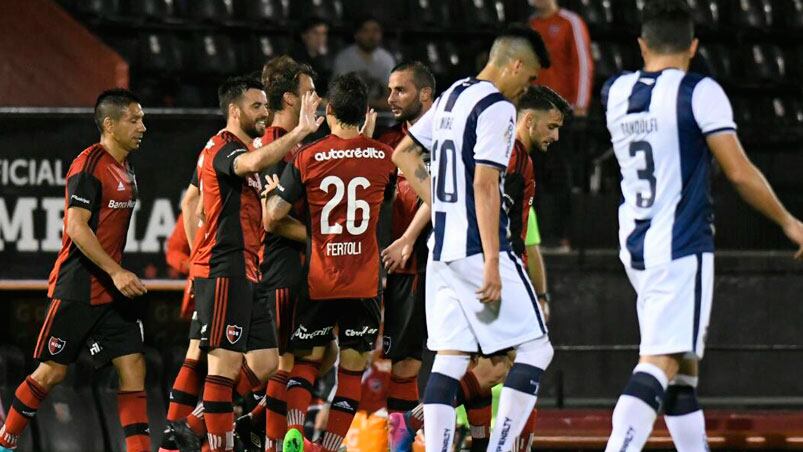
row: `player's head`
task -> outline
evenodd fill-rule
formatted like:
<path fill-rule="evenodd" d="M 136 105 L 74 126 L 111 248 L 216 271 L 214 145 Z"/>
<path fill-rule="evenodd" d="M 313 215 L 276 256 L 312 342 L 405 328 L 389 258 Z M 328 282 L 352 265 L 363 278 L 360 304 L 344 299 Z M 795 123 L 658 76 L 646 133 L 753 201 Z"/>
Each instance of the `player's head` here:
<path fill-rule="evenodd" d="M 329 101 L 326 107 L 326 116 L 330 129 L 334 124 L 338 124 L 344 127 L 358 127 L 364 119 L 366 114 L 368 103 L 367 86 L 355 73 L 351 72 L 338 76 L 330 82 L 327 96 Z"/>
<path fill-rule="evenodd" d="M 305 20 L 300 27 L 301 32 L 300 37 L 305 46 L 308 53 L 313 56 L 326 52 L 327 47 L 329 24 L 322 18 L 313 16 Z"/>
<path fill-rule="evenodd" d="M 94 120 L 102 136 L 107 136 L 114 140 L 122 148 L 127 151 L 138 149 L 146 129 L 143 121 L 144 113 L 137 96 L 132 92 L 125 89 L 117 88 L 104 91 L 97 98 L 94 109 Z"/>
<path fill-rule="evenodd" d="M 529 0 L 529 4 L 534 8 L 539 11 L 550 10 L 557 8 L 558 4 L 557 0 Z"/>
<path fill-rule="evenodd" d="M 301 106 L 301 97 L 306 93 L 310 93 L 315 91 L 314 79 L 317 75 L 308 65 L 297 62 L 289 56 L 279 56 L 268 61 L 263 68 L 262 75 L 262 84 L 264 85 L 270 110 L 274 112 L 288 111 L 292 117 L 297 119 Z"/>
<path fill-rule="evenodd" d="M 642 22 L 641 35 L 638 40 L 646 64 L 653 58 L 669 55 L 676 55 L 691 60 L 696 51 L 698 42 L 694 37 L 694 23 L 692 13 L 685 0 L 648 0 L 642 11 Z"/>
<path fill-rule="evenodd" d="M 493 82 L 503 95 L 509 99 L 515 100 L 537 77 L 541 69 L 550 67 L 550 58 L 542 37 L 534 30 L 528 27 L 519 25 L 512 25 L 495 39 L 490 52 L 488 65 L 484 71 L 490 69 L 493 74 Z"/>
<path fill-rule="evenodd" d="M 396 120 L 414 122 L 430 108 L 433 102 L 435 89 L 435 78 L 427 66 L 417 60 L 410 62 L 402 62 L 392 69 L 388 83 L 389 94 L 388 103 Z"/>
<path fill-rule="evenodd" d="M 262 83 L 252 78 L 239 76 L 230 78 L 223 82 L 218 89 L 218 96 L 220 108 L 227 119 L 228 126 L 237 126 L 246 134 L 252 138 L 260 137 L 264 134 L 269 116 L 267 105 L 267 99 Z"/>
<path fill-rule="evenodd" d="M 378 20 L 372 16 L 364 16 L 355 21 L 355 31 L 354 36 L 355 42 L 364 52 L 371 52 L 378 48 L 382 40 L 382 27 Z"/>
<path fill-rule="evenodd" d="M 553 90 L 545 86 L 529 86 L 519 98 L 517 106 L 518 113 L 517 120 L 517 136 L 525 145 L 529 149 L 535 147 L 542 152 L 546 152 L 551 144 L 559 140 L 559 129 L 571 114 L 571 106 L 566 100 Z"/>

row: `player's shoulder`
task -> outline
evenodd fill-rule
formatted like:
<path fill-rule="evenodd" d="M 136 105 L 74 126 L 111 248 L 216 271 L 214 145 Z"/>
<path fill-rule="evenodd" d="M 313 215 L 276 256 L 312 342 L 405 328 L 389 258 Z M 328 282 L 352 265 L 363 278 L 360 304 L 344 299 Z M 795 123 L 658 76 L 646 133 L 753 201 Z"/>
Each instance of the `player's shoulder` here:
<path fill-rule="evenodd" d="M 107 154 L 99 142 L 88 147 L 76 156 L 71 165 L 68 172 L 68 176 L 83 172 L 91 174 L 94 174 L 99 166 L 103 166 L 104 158 Z"/>
<path fill-rule="evenodd" d="M 388 129 L 376 139 L 378 141 L 387 145 L 393 147 L 399 143 L 405 134 L 404 126 L 403 122 L 399 122 Z"/>
<path fill-rule="evenodd" d="M 228 155 L 235 152 L 247 151 L 248 149 L 246 145 L 239 140 L 235 135 L 230 132 L 223 130 L 211 138 L 207 143 L 204 150 L 208 157 L 214 157 L 221 154 Z"/>
<path fill-rule="evenodd" d="M 619 86 L 638 76 L 637 72 L 625 70 L 617 73 L 608 78 L 603 84 L 600 93 L 601 97 L 600 97 L 603 108 L 607 108 L 608 100 L 615 85 Z"/>
<path fill-rule="evenodd" d="M 302 162 L 310 158 L 314 158 L 314 154 L 318 151 L 331 147 L 333 135 L 327 135 L 316 140 L 299 147 L 295 153 L 295 160 L 298 162 Z"/>

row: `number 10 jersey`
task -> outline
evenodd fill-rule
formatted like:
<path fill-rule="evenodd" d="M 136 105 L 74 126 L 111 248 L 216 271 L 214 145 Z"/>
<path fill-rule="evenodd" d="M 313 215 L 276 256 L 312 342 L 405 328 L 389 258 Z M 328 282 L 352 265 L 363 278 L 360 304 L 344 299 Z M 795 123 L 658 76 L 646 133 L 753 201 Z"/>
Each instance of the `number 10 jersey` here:
<path fill-rule="evenodd" d="M 284 167 L 277 196 L 292 204 L 305 195 L 308 210 L 308 232 L 310 239 L 307 257 L 309 298 L 313 300 L 374 298 L 378 295 L 380 266 L 377 238 L 377 226 L 380 207 L 384 199 L 392 199 L 396 169 L 391 160 L 392 148 L 361 135 L 349 140 L 329 135 L 299 150 L 292 165 Z"/>
<path fill-rule="evenodd" d="M 508 217 L 502 208 L 503 178 L 509 162 L 515 139 L 515 108 L 490 81 L 467 78 L 456 82 L 437 99 L 436 104 L 421 117 L 407 132 L 423 148 L 431 152 L 431 188 L 433 230 L 429 245 L 431 257 L 435 261 L 450 262 L 483 252 L 476 215 L 473 183 L 476 165 L 484 165 L 499 169 L 500 212 L 499 237 L 500 251 L 510 250 Z"/>
<path fill-rule="evenodd" d="M 730 102 L 719 84 L 709 77 L 670 68 L 659 72 L 639 72 L 620 74 L 606 82 L 602 90 L 602 101 L 606 111 L 606 120 L 621 173 L 622 202 L 619 209 L 620 258 L 626 266 L 641 270 L 697 253 L 714 252 L 713 210 L 710 195 L 710 180 L 711 154 L 706 142 L 706 136 L 717 133 L 732 133 L 735 129 Z"/>

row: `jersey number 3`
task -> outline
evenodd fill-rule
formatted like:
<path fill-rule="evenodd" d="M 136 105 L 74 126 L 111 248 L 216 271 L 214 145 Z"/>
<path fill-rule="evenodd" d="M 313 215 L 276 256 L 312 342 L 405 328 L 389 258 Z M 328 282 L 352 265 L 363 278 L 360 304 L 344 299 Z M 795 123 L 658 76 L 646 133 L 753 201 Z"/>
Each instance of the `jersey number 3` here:
<path fill-rule="evenodd" d="M 332 197 L 324 206 L 321 213 L 320 226 L 322 234 L 342 234 L 343 230 L 343 226 L 337 223 L 333 224 L 330 223 L 330 216 L 332 211 L 343 199 L 345 191 L 347 201 L 346 224 L 346 228 L 349 234 L 354 235 L 358 235 L 362 234 L 367 230 L 369 223 L 370 207 L 367 201 L 358 199 L 356 193 L 357 187 L 366 188 L 370 186 L 368 179 L 364 177 L 356 177 L 350 180 L 347 187 L 342 179 L 336 176 L 331 175 L 324 178 L 320 185 L 320 189 L 328 194 L 332 186 L 334 186 L 334 193 Z M 361 217 L 361 221 L 357 224 L 357 212 L 360 211 Z"/>
<path fill-rule="evenodd" d="M 638 179 L 647 181 L 649 185 L 649 193 L 638 192 L 636 202 L 637 206 L 643 208 L 650 208 L 653 204 L 655 200 L 656 181 L 655 174 L 655 167 L 652 148 L 649 142 L 643 141 L 635 141 L 630 144 L 629 151 L 630 157 L 636 157 L 638 154 L 643 153 L 644 161 L 644 167 L 636 172 Z"/>

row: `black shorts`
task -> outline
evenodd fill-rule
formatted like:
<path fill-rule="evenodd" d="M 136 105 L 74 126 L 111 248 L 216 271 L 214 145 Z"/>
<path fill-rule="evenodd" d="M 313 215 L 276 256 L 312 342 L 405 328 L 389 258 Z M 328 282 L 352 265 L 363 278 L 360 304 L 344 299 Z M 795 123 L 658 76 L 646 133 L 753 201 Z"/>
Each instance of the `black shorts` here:
<path fill-rule="evenodd" d="M 217 348 L 240 352 L 263 349 L 276 348 L 276 335 L 272 316 L 267 304 L 255 299 L 255 284 L 244 278 L 218 277 L 220 278 L 195 278 L 193 282 L 200 330 L 201 348 L 208 351 Z"/>
<path fill-rule="evenodd" d="M 383 351 L 386 358 L 396 362 L 409 358 L 421 360 L 427 337 L 425 310 L 425 274 L 408 274 L 394 273 L 389 275 L 384 293 L 384 322 Z"/>
<path fill-rule="evenodd" d="M 201 324 L 198 315 L 198 310 L 194 310 L 192 315 L 190 323 L 188 338 L 191 340 L 201 340 Z"/>
<path fill-rule="evenodd" d="M 338 326 L 338 342 L 341 350 L 352 349 L 362 352 L 368 352 L 374 349 L 380 325 L 380 307 L 379 298 L 332 300 L 326 300 L 314 301 L 302 296 L 297 303 L 296 310 L 296 320 L 290 342 L 293 349 L 305 350 L 328 344 L 331 340 L 334 327 Z"/>
<path fill-rule="evenodd" d="M 114 358 L 143 352 L 144 330 L 141 322 L 143 304 L 136 301 L 118 301 L 106 304 L 93 306 L 84 301 L 52 299 L 34 351 L 34 359 L 42 362 L 53 361 L 66 366 L 76 360 L 82 348 L 87 347 L 97 368 L 109 363 Z"/>
<path fill-rule="evenodd" d="M 271 316 L 275 321 L 275 327 L 278 345 L 278 350 L 280 355 L 290 351 L 289 344 L 294 322 L 294 318 L 297 301 L 302 295 L 300 286 L 280 288 L 272 288 L 266 287 L 260 284 L 257 288 L 257 300 L 261 303 L 265 304 L 271 312 Z"/>

